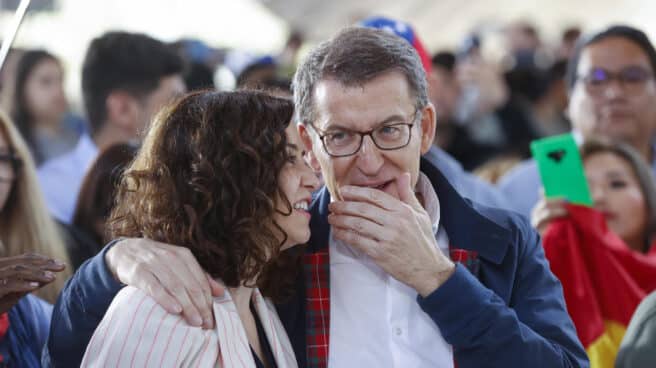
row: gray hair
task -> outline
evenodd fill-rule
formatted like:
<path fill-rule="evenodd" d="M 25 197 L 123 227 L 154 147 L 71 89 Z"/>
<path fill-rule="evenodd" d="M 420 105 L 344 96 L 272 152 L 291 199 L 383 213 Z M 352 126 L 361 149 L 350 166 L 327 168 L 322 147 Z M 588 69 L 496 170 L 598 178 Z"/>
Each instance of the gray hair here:
<path fill-rule="evenodd" d="M 412 95 L 416 98 L 415 107 L 419 110 L 428 104 L 428 98 L 426 77 L 424 69 L 418 54 L 409 42 L 398 36 L 382 30 L 360 27 L 348 27 L 341 31 L 331 39 L 320 44 L 307 56 L 297 69 L 292 85 L 297 119 L 304 124 L 315 121 L 313 105 L 313 96 L 315 87 L 318 82 L 325 79 L 333 79 L 345 86 L 360 86 L 383 74 L 393 71 L 399 71 L 404 75 L 407 81 Z"/>

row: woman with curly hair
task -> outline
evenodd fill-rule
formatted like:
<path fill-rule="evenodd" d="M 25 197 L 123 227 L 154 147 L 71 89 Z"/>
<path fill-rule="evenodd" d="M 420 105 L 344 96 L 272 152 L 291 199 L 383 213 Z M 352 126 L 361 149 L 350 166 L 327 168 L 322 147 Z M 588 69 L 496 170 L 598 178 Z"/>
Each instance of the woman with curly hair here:
<path fill-rule="evenodd" d="M 117 204 L 109 220 L 113 237 L 145 237 L 173 244 L 184 244 L 208 274 L 224 283 L 227 288 L 225 295 L 214 299 L 213 308 L 217 326 L 209 331 L 187 325 L 180 316 L 168 313 L 144 292 L 132 287 L 125 287 L 113 301 L 87 348 L 82 366 L 133 365 L 139 366 L 274 367 L 295 367 L 296 363 L 292 347 L 270 300 L 286 297 L 291 289 L 302 252 L 283 250 L 306 242 L 310 237 L 308 205 L 319 182 L 304 161 L 300 139 L 291 124 L 293 105 L 291 101 L 252 91 L 234 92 L 200 92 L 191 94 L 163 111 L 155 119 L 140 151 L 123 176 L 117 192 Z"/>

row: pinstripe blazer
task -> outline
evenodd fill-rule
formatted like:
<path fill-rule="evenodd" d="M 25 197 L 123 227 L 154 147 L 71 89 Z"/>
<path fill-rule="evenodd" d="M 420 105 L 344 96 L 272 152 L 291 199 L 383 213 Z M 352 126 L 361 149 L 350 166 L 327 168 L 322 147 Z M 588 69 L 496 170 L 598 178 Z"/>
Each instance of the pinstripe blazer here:
<path fill-rule="evenodd" d="M 83 367 L 256 367 L 246 334 L 234 304 L 227 290 L 223 297 L 215 298 L 213 308 L 216 324 L 212 331 L 190 326 L 178 315 L 169 314 L 151 298 L 141 291 L 132 287 L 126 287 L 116 296 L 88 345 L 82 363 Z M 253 296 L 253 302 L 266 334 L 278 367 L 297 367 L 293 350 L 283 327 L 271 302 L 263 298 L 259 290 L 255 289 Z"/>

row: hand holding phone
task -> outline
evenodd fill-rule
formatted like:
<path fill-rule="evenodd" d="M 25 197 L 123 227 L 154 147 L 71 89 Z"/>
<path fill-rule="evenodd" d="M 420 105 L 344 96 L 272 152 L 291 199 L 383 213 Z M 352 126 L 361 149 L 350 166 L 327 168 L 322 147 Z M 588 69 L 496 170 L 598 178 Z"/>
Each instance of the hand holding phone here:
<path fill-rule="evenodd" d="M 532 142 L 531 147 L 532 154 L 537 163 L 543 186 L 546 198 L 564 198 L 571 203 L 592 206 L 593 203 L 584 171 L 579 149 L 572 135 L 570 133 L 537 140 Z"/>

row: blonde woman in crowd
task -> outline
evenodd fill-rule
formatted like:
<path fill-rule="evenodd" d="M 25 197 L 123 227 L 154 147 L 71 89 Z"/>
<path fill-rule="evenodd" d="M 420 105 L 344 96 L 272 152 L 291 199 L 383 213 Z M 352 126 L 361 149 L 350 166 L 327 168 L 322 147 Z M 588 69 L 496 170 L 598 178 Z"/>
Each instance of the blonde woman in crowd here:
<path fill-rule="evenodd" d="M 4 115 L 0 114 L 0 365 L 15 367 L 40 367 L 42 351 L 46 341 L 52 316 L 52 306 L 32 293 L 37 294 L 51 302 L 55 300 L 64 283 L 67 274 L 56 276 L 55 273 L 65 271 L 65 264 L 50 257 L 55 257 L 60 260 L 67 260 L 64 246 L 44 206 L 37 184 L 34 165 L 26 145 L 13 125 Z"/>
<path fill-rule="evenodd" d="M 64 243 L 61 238 L 56 225 L 50 216 L 45 206 L 37 181 L 34 164 L 26 144 L 15 127 L 4 114 L 0 114 L 0 154 L 3 158 L 0 162 L 6 172 L 0 175 L 0 239 L 2 243 L 0 250 L 0 257 L 16 256 L 28 253 L 34 253 L 53 258 L 68 264 L 68 257 Z M 47 285 L 36 290 L 35 294 L 49 302 L 54 303 L 66 280 L 70 275 L 69 271 L 64 270 Z M 2 280 L 0 276 L 0 285 Z"/>

